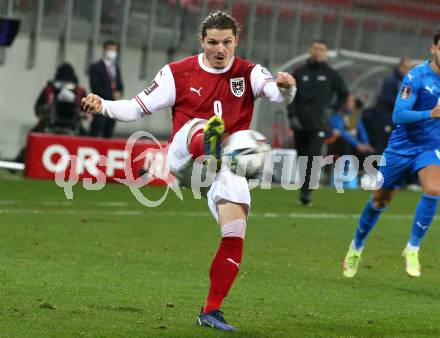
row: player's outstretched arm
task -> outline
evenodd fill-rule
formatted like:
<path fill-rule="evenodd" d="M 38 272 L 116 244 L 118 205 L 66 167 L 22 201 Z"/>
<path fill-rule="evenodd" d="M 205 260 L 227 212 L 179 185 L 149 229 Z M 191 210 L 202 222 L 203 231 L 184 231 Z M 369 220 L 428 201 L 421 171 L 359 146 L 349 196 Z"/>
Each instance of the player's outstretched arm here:
<path fill-rule="evenodd" d="M 154 80 L 140 93 L 130 100 L 123 100 L 113 101 L 105 100 L 94 94 L 90 94 L 82 100 L 82 107 L 87 113 L 96 114 L 101 114 L 116 120 L 126 122 L 137 120 L 166 108 L 172 107 L 175 101 L 175 84 L 173 75 L 169 66 L 167 64 L 158 72 Z"/>
<path fill-rule="evenodd" d="M 271 101 L 289 104 L 293 101 L 296 93 L 296 82 L 292 75 L 286 72 L 278 72 L 276 78 L 273 78 L 268 70 L 260 65 L 256 65 L 251 73 L 251 81 L 253 92 L 255 97 L 266 97 Z"/>
<path fill-rule="evenodd" d="M 403 124 L 412 123 L 424 120 L 433 117 L 432 114 L 431 109 L 427 110 L 419 111 L 413 110 L 413 108 L 418 96 L 418 92 L 421 86 L 420 82 L 420 78 L 418 74 L 409 74 L 412 76 L 410 78 L 408 73 L 406 74 L 403 80 L 398 94 L 396 98 L 395 103 L 394 109 L 392 117 L 394 124 Z"/>
<path fill-rule="evenodd" d="M 436 109 L 431 110 L 419 111 L 412 110 L 410 109 L 406 109 L 396 106 L 394 110 L 392 118 L 394 124 L 403 124 L 412 123 L 428 119 L 431 117 L 436 118 L 432 114 L 432 112 Z"/>
<path fill-rule="evenodd" d="M 86 97 L 81 100 L 83 110 L 88 113 L 93 114 L 101 114 L 116 120 L 124 122 L 134 121 L 140 119 L 145 115 L 135 102 L 134 99 L 130 100 L 109 101 L 101 99 L 98 95 L 90 94 Z"/>
<path fill-rule="evenodd" d="M 283 96 L 283 100 L 286 105 L 290 104 L 294 99 L 297 90 L 296 85 L 296 81 L 292 75 L 286 72 L 278 72 L 277 74 L 276 83 L 279 89 L 282 96 Z"/>
<path fill-rule="evenodd" d="M 278 87 L 280 88 L 284 88 L 289 89 L 293 87 L 296 87 L 296 81 L 291 74 L 290 74 L 286 72 L 278 72 L 277 75 L 276 82 Z"/>
<path fill-rule="evenodd" d="M 93 114 L 99 114 L 102 110 L 102 105 L 101 98 L 97 95 L 93 94 L 89 94 L 89 95 L 83 98 L 82 97 L 81 104 L 82 108 L 86 113 Z"/>

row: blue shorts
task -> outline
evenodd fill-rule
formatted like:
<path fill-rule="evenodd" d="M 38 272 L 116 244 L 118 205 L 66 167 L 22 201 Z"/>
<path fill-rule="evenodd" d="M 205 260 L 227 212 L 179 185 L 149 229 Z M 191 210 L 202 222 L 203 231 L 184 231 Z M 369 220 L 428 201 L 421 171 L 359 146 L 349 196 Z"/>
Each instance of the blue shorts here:
<path fill-rule="evenodd" d="M 389 189 L 396 189 L 402 186 L 408 176 L 413 175 L 415 176 L 418 171 L 430 165 L 436 165 L 440 166 L 440 150 L 428 150 L 413 156 L 406 156 L 387 151 L 384 152 L 383 156 L 386 162 L 386 165 L 381 165 L 379 170 L 383 177 L 383 183 L 382 188 Z"/>

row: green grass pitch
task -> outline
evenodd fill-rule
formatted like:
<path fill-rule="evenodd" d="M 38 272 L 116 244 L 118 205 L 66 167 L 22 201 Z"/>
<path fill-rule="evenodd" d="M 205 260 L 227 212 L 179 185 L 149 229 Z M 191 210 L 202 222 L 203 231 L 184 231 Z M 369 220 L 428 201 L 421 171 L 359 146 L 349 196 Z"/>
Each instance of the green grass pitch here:
<path fill-rule="evenodd" d="M 357 217 L 370 193 L 363 191 L 348 191 L 341 195 L 329 189 L 318 190 L 314 196 L 315 207 L 303 208 L 296 204 L 298 192 L 279 189 L 252 191 L 253 205 L 248 223 L 245 251 L 240 273 L 223 307 L 226 318 L 240 329 L 235 333 L 224 333 L 195 326 L 195 319 L 207 293 L 210 263 L 219 243 L 219 230 L 208 210 L 205 200 L 193 200 L 190 190 L 184 191 L 183 203 L 171 191 L 164 203 L 156 208 L 147 208 L 139 204 L 124 185 L 110 184 L 100 191 L 86 191 L 80 186 L 74 187 L 74 200 L 66 200 L 63 190 L 50 181 L 33 181 L 0 172 L 0 337 L 417 337 L 440 336 L 440 232 L 438 220 L 434 221 L 421 250 L 422 278 L 412 280 L 404 274 L 401 252 L 407 240 L 419 193 L 401 192 L 383 216 L 369 238 L 358 276 L 352 280 L 344 279 L 341 272 L 341 263 L 356 225 Z M 164 188 L 149 188 L 142 191 L 151 198 L 160 198 Z"/>

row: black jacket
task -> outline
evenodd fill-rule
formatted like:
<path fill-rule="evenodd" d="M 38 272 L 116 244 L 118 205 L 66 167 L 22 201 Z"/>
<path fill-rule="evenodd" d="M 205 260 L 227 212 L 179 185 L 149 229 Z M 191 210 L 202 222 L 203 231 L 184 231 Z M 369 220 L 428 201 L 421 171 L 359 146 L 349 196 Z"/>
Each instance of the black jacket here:
<path fill-rule="evenodd" d="M 381 91 L 379 95 L 377 104 L 378 108 L 383 110 L 385 114 L 392 115 L 394 109 L 394 105 L 399 88 L 404 75 L 399 72 L 398 68 L 395 68 L 392 73 L 384 79 Z"/>
<path fill-rule="evenodd" d="M 113 100 L 113 95 L 110 78 L 105 64 L 102 59 L 95 63 L 90 66 L 89 72 L 90 88 L 91 92 L 97 95 L 106 100 Z M 123 92 L 123 85 L 120 70 L 118 66 L 116 66 L 116 90 Z"/>
<path fill-rule="evenodd" d="M 313 63 L 309 59 L 308 62 L 293 72 L 297 85 L 297 93 L 295 99 L 288 107 L 288 115 L 292 129 L 299 130 L 320 131 L 329 129 L 329 120 L 330 114 L 334 111 L 339 111 L 345 102 L 348 95 L 348 90 L 341 76 L 325 62 L 319 63 Z"/>

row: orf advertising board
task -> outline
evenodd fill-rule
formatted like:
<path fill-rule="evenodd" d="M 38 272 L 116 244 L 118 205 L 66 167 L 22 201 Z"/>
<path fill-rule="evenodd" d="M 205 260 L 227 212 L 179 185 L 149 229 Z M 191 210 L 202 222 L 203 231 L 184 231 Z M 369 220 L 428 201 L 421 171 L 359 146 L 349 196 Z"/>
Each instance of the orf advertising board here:
<path fill-rule="evenodd" d="M 147 140 L 139 139 L 134 142 L 120 139 L 106 139 L 86 137 L 78 137 L 37 133 L 30 133 L 27 140 L 25 171 L 25 177 L 44 179 L 54 179 L 57 172 L 62 173 L 67 180 L 71 176 L 78 176 L 80 180 L 85 178 L 100 179 L 105 178 L 106 181 L 112 181 L 116 178 L 125 179 L 135 179 L 148 172 L 149 177 L 153 178 L 149 184 L 156 185 L 162 185 L 171 181 L 172 177 L 169 173 L 166 156 L 166 144 Z"/>

